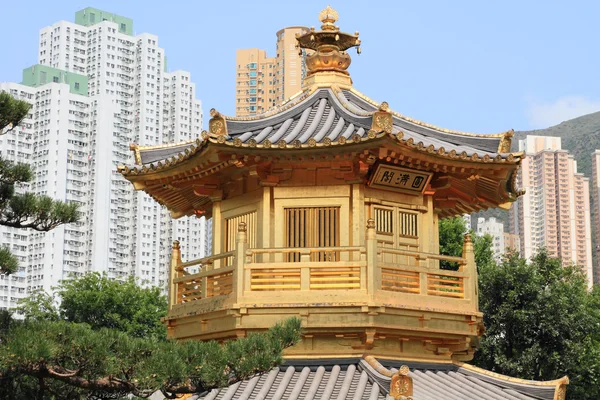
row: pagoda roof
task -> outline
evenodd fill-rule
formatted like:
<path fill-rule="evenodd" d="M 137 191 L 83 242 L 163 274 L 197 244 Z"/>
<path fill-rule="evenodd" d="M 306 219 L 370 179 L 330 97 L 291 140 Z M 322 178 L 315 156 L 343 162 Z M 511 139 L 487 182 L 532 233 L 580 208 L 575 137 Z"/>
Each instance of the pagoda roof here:
<path fill-rule="evenodd" d="M 464 161 L 492 163 L 518 163 L 523 153 L 511 153 L 509 149 L 513 130 L 491 135 L 465 133 L 436 127 L 401 115 L 392 111 L 385 111 L 392 115 L 392 125 L 389 132 L 374 130 L 374 119 L 379 111 L 386 107 L 386 103 L 376 103 L 353 88 L 339 88 L 334 85 L 329 87 L 314 87 L 306 90 L 282 105 L 264 114 L 253 117 L 228 117 L 215 112 L 212 121 L 221 123 L 219 132 L 204 132 L 199 139 L 176 144 L 141 147 L 134 146 L 136 166 L 120 168 L 121 172 L 126 175 L 159 171 L 183 162 L 209 143 L 230 145 L 236 147 L 251 148 L 255 151 L 275 151 L 358 144 L 373 139 L 389 136 L 407 146 L 442 157 Z"/>
<path fill-rule="evenodd" d="M 412 400 L 437 400 L 441 399 L 464 400 L 476 399 L 501 400 L 545 400 L 562 399 L 569 379 L 565 377 L 559 379 L 545 382 L 524 380 L 508 377 L 458 362 L 443 364 L 438 363 L 379 360 L 367 356 L 360 359 L 297 360 L 291 360 L 267 373 L 197 397 L 191 397 L 200 400 L 284 399 L 320 399 L 324 400 L 337 399 L 386 399 L 390 390 L 391 377 L 403 364 L 410 368 L 409 377 L 413 379 L 414 391 Z"/>

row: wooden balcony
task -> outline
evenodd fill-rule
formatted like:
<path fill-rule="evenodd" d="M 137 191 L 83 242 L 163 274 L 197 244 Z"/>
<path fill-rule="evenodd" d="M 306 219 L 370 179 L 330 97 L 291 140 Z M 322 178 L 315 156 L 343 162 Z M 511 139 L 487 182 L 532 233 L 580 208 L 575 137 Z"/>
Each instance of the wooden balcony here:
<path fill-rule="evenodd" d="M 297 303 L 301 298 L 315 304 L 334 295 L 336 302 L 351 301 L 374 301 L 385 299 L 388 306 L 410 304 L 431 306 L 432 302 L 442 308 L 477 311 L 477 292 L 476 271 L 470 237 L 465 242 L 463 257 L 457 257 L 380 247 L 375 240 L 374 226 L 367 229 L 367 246 L 247 249 L 245 238 L 245 224 L 240 222 L 236 250 L 184 263 L 180 262 L 179 243 L 174 244 L 171 276 L 169 310 L 174 311 L 183 304 L 208 302 L 215 297 L 226 297 L 238 303 L 262 301 L 271 302 L 276 300 Z M 458 264 L 458 271 L 443 270 L 438 267 L 441 259 Z M 198 269 L 197 273 L 188 273 L 189 269 Z"/>
<path fill-rule="evenodd" d="M 234 251 L 188 262 L 182 264 L 178 242 L 173 245 L 169 299 L 169 313 L 166 319 L 172 337 L 205 339 L 235 337 L 250 331 L 265 328 L 285 316 L 297 315 L 304 318 L 306 327 L 321 330 L 342 326 L 350 317 L 349 331 L 357 327 L 365 331 L 373 328 L 410 337 L 417 331 L 426 331 L 433 342 L 436 337 L 455 338 L 449 342 L 439 341 L 440 346 L 458 343 L 462 351 L 469 342 L 465 337 L 477 338 L 477 326 L 481 321 L 477 298 L 477 275 L 471 239 L 466 235 L 462 258 L 383 247 L 377 242 L 374 221 L 369 219 L 366 231 L 366 246 L 247 249 L 245 222 L 239 224 Z M 458 264 L 458 271 L 441 270 L 438 265 L 442 259 Z"/>

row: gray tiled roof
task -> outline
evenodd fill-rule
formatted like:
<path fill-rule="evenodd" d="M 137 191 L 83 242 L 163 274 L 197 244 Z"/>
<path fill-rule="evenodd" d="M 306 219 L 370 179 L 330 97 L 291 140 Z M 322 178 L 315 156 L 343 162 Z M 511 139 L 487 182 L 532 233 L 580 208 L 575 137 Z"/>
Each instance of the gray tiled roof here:
<path fill-rule="evenodd" d="M 340 399 L 367 400 L 386 399 L 389 392 L 391 377 L 403 363 L 410 367 L 414 385 L 413 400 L 553 400 L 558 386 L 557 381 L 544 383 L 530 381 L 514 380 L 479 371 L 475 368 L 451 364 L 441 364 L 389 361 L 382 361 L 387 367 L 375 368 L 364 359 L 347 359 L 349 360 L 289 361 L 286 365 L 274 369 L 269 373 L 216 390 L 197 398 L 199 400 L 281 399 L 289 400 L 298 399 L 310 400 L 314 399 L 329 400 Z"/>
<path fill-rule="evenodd" d="M 288 108 L 281 112 L 261 118 L 243 119 L 227 119 L 228 140 L 239 138 L 243 144 L 253 140 L 259 145 L 268 140 L 273 144 L 282 140 L 289 144 L 297 140 L 301 144 L 306 144 L 311 137 L 317 143 L 323 142 L 326 138 L 334 142 L 343 137 L 347 140 L 356 134 L 363 139 L 371 127 L 373 112 L 378 110 L 375 106 L 348 89 L 337 92 L 330 88 L 321 88 L 305 98 L 293 101 Z M 436 149 L 443 147 L 448 151 L 466 152 L 469 157 L 476 152 L 479 156 L 487 154 L 493 157 L 497 155 L 500 139 L 497 135 L 467 135 L 447 132 L 394 115 L 393 120 L 393 133 L 403 132 L 404 140 L 413 139 L 415 143 L 423 142 L 424 146 L 433 145 Z"/>
<path fill-rule="evenodd" d="M 462 152 L 465 148 L 470 148 L 471 154 L 468 149 L 467 152 L 470 156 L 474 151 L 478 151 L 480 155 L 484 152 L 488 154 L 496 154 L 498 150 L 499 138 L 495 135 L 467 135 L 447 132 L 438 129 L 413 122 L 395 115 L 393 119 L 395 130 L 401 130 L 405 132 L 405 139 L 413 137 L 416 143 L 423 141 L 428 144 L 433 144 L 437 148 L 444 146 L 449 150 L 448 144 L 460 147 Z M 358 109 L 370 112 L 376 111 L 376 107 L 370 103 L 361 98 L 353 92 L 345 90 L 341 92 L 344 98 L 351 104 Z"/>
<path fill-rule="evenodd" d="M 372 125 L 372 114 L 378 109 L 374 104 L 361 97 L 357 92 L 350 90 L 335 90 L 331 88 L 320 88 L 311 93 L 306 92 L 277 109 L 256 117 L 246 118 L 225 117 L 227 128 L 227 135 L 223 143 L 254 147 L 272 147 L 267 145 L 283 142 L 294 147 L 307 147 L 323 143 L 344 143 L 359 139 L 366 140 Z M 432 145 L 435 151 L 443 148 L 446 155 L 450 152 L 463 153 L 468 157 L 477 154 L 480 158 L 486 154 L 491 158 L 508 158 L 511 153 L 497 153 L 503 135 L 475 135 L 458 133 L 438 128 L 392 113 L 393 117 L 392 136 L 401 133 L 403 141 L 422 145 L 421 149 Z M 168 160 L 184 159 L 196 151 L 207 140 L 204 136 L 196 140 L 173 145 L 139 148 L 137 164 L 150 165 Z M 210 141 L 217 142 L 213 136 Z"/>
<path fill-rule="evenodd" d="M 328 137 L 333 143 L 341 137 L 348 139 L 355 134 L 365 137 L 371 125 L 371 117 L 367 115 L 363 116 L 353 114 L 345 110 L 337 96 L 329 89 L 320 89 L 288 109 L 272 116 L 255 120 L 244 121 L 228 120 L 227 127 L 230 138 L 240 138 L 243 144 L 253 139 L 260 145 L 266 140 L 276 143 L 283 139 L 288 144 L 297 140 L 304 144 L 312 137 L 318 144 Z"/>
<path fill-rule="evenodd" d="M 165 147 L 161 147 L 144 149 L 140 149 L 141 164 L 148 164 L 159 161 L 162 161 L 174 156 L 176 156 L 180 153 L 185 151 L 185 149 L 189 148 L 192 142 L 184 142 Z"/>

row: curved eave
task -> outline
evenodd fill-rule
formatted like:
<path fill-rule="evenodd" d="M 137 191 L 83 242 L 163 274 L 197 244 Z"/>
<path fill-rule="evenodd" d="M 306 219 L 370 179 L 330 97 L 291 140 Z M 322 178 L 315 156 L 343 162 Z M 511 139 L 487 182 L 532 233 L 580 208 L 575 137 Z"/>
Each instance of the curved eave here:
<path fill-rule="evenodd" d="M 238 149 L 251 150 L 251 153 L 269 154 L 283 151 L 292 152 L 300 150 L 325 149 L 342 149 L 350 151 L 353 146 L 364 148 L 367 143 L 369 148 L 374 148 L 378 144 L 384 144 L 386 140 L 390 143 L 394 143 L 403 147 L 446 160 L 482 164 L 517 164 L 525 156 L 523 152 L 497 154 L 480 154 L 474 153 L 469 155 L 465 152 L 458 153 L 454 150 L 448 151 L 442 146 L 437 147 L 433 144 L 427 144 L 421 141 L 416 144 L 413 138 L 405 139 L 402 132 L 394 133 L 376 133 L 371 131 L 365 136 L 354 135 L 349 139 L 342 137 L 335 141 L 325 139 L 321 142 L 311 141 L 304 143 L 297 141 L 290 143 L 283 141 L 272 143 L 267 139 L 262 143 L 250 140 L 245 143 L 238 138 L 228 139 L 223 135 L 216 137 L 206 137 L 202 140 L 197 140 L 183 151 L 165 160 L 134 167 L 120 166 L 119 170 L 125 177 L 132 176 L 144 176 L 161 172 L 166 172 L 185 162 L 196 155 L 200 150 L 212 144 L 221 149 Z"/>
<path fill-rule="evenodd" d="M 181 165 L 205 148 L 208 143 L 208 137 L 205 136 L 201 139 L 197 139 L 191 142 L 186 142 L 182 148 L 176 152 L 169 155 L 167 158 L 140 165 L 131 166 L 121 165 L 116 168 L 125 178 L 136 176 L 147 175 L 169 170 L 170 168 Z M 145 150 L 155 150 L 167 148 L 168 146 L 147 146 Z M 136 160 L 140 157 L 137 153 L 144 148 L 137 148 L 133 150 L 136 152 Z M 169 146 L 175 148 L 176 146 Z"/>
<path fill-rule="evenodd" d="M 291 152 L 295 150 L 304 150 L 324 148 L 339 149 L 343 146 L 344 147 L 368 143 L 371 142 L 374 148 L 376 143 L 384 143 L 385 139 L 409 149 L 411 149 L 437 157 L 448 160 L 452 160 L 477 163 L 505 164 L 514 164 L 519 163 L 524 156 L 524 152 L 517 152 L 497 154 L 493 153 L 484 153 L 480 154 L 474 153 L 470 155 L 463 151 L 459 153 L 454 150 L 447 151 L 444 146 L 438 146 L 421 141 L 417 142 L 412 138 L 405 139 L 402 132 L 388 134 L 383 132 L 377 133 L 371 131 L 365 136 L 354 135 L 348 139 L 343 137 L 336 141 L 326 140 L 322 142 L 311 141 L 306 143 L 295 141 L 291 143 L 280 141 L 273 143 L 267 140 L 260 144 L 250 140 L 246 144 L 237 138 L 233 140 L 229 140 L 223 136 L 216 138 L 212 137 L 208 139 L 212 143 L 222 145 L 222 148 L 230 147 L 244 149 L 264 150 L 264 154 L 281 151 Z"/>
<path fill-rule="evenodd" d="M 554 380 L 546 381 L 539 381 L 529 380 L 512 377 L 487 370 L 480 368 L 470 364 L 457 361 L 453 361 L 453 364 L 458 367 L 490 377 L 496 379 L 500 381 L 509 382 L 518 384 L 530 386 L 553 387 L 557 388 L 561 385 L 565 385 L 569 384 L 569 380 L 568 376 L 564 376 L 560 378 Z"/>

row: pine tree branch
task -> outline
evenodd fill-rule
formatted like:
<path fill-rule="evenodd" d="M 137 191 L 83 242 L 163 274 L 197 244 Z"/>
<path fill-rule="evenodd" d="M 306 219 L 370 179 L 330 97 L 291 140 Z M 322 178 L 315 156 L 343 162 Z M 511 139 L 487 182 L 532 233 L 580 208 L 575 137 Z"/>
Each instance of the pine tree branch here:
<path fill-rule="evenodd" d="M 30 193 L 26 193 L 12 196 L 5 207 L 0 209 L 0 225 L 16 228 L 28 228 L 40 231 L 48 231 L 53 229 L 62 224 L 76 222 L 79 216 L 78 205 L 73 203 L 65 203 L 61 201 L 56 201 L 47 196 L 40 196 Z"/>
<path fill-rule="evenodd" d="M 245 338 L 222 345 L 214 342 L 185 342 L 161 341 L 154 339 L 135 338 L 113 329 L 92 330 L 89 325 L 71 323 L 62 321 L 24 322 L 10 327 L 0 338 L 0 376 L 9 379 L 19 379 L 25 376 L 36 378 L 47 387 L 62 384 L 85 393 L 95 393 L 121 397 L 130 394 L 146 399 L 155 391 L 162 391 L 169 398 L 174 398 L 179 394 L 199 393 L 238 382 L 268 371 L 280 364 L 282 351 L 300 340 L 301 320 L 293 318 L 275 326 L 265 333 L 249 335 Z"/>
<path fill-rule="evenodd" d="M 30 104 L 24 101 L 15 99 L 8 92 L 0 92 L 0 135 L 8 133 L 17 127 L 25 118 L 31 108 Z"/>

